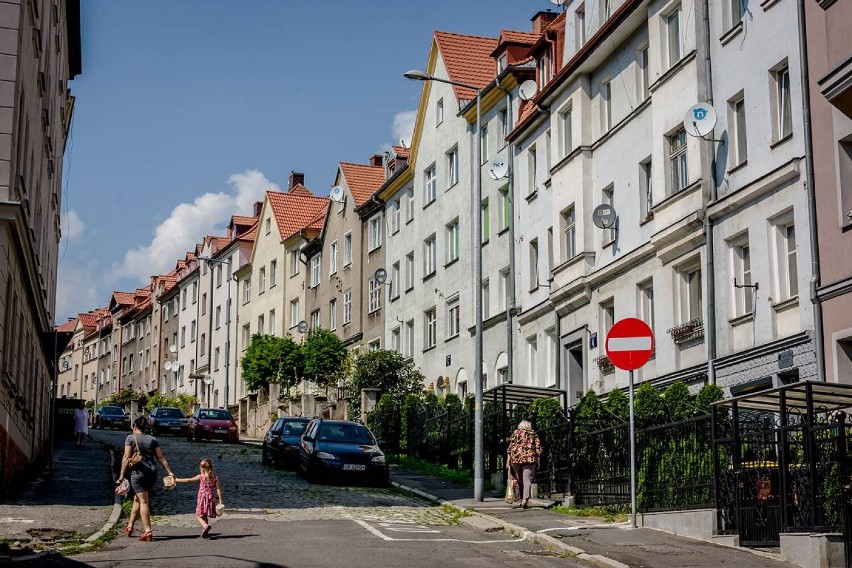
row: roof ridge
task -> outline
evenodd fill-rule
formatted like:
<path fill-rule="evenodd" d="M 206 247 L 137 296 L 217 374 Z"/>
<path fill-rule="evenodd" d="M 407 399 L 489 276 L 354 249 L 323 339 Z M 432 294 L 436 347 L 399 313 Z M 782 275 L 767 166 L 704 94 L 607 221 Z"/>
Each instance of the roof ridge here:
<path fill-rule="evenodd" d="M 489 36 L 484 36 L 469 34 L 463 34 L 455 32 L 448 32 L 439 30 L 435 30 L 435 34 L 440 34 L 451 35 L 459 37 L 463 37 L 481 39 L 497 40 L 497 37 Z"/>

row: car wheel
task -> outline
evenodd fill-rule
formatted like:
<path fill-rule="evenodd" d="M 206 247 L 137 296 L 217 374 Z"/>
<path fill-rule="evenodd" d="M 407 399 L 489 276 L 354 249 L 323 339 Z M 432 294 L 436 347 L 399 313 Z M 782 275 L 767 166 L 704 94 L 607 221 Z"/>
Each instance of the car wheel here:
<path fill-rule="evenodd" d="M 266 445 L 264 444 L 262 451 L 262 457 L 261 455 L 263 465 L 271 465 L 272 461 L 268 455 L 268 450 Z"/>

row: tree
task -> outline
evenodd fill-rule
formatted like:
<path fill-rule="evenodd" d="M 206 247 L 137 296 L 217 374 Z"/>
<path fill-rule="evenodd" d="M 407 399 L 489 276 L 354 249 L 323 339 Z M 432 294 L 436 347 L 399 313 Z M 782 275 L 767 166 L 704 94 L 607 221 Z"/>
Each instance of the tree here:
<path fill-rule="evenodd" d="M 320 328 L 315 328 L 310 331 L 302 347 L 302 352 L 304 356 L 304 377 L 321 387 L 328 387 L 344 377 L 347 359 L 349 354 L 347 348 L 337 335 L 330 331 Z"/>
<path fill-rule="evenodd" d="M 355 363 L 353 376 L 349 383 L 350 393 L 354 395 L 365 388 L 378 388 L 381 394 L 389 394 L 400 397 L 410 394 L 418 394 L 422 392 L 424 377 L 411 361 L 406 359 L 396 351 L 379 349 L 359 355 Z"/>
<path fill-rule="evenodd" d="M 692 397 L 686 384 L 681 381 L 676 381 L 667 387 L 664 393 L 665 403 L 668 409 L 668 413 L 671 421 L 675 422 L 684 420 L 693 416 L 694 412 Z"/>
<path fill-rule="evenodd" d="M 705 413 L 710 413 L 711 403 L 724 399 L 724 392 L 722 388 L 717 385 L 711 384 L 705 384 L 699 391 L 696 397 L 695 404 L 698 410 Z"/>
<path fill-rule="evenodd" d="M 634 413 L 637 427 L 643 428 L 658 425 L 664 422 L 666 417 L 666 408 L 664 399 L 658 390 L 648 382 L 642 382 L 636 392 L 634 403 Z"/>
<path fill-rule="evenodd" d="M 629 396 L 622 391 L 617 389 L 608 394 L 606 402 L 604 406 L 605 410 L 606 420 L 610 422 L 614 425 L 621 424 L 628 422 L 630 410 Z"/>
<path fill-rule="evenodd" d="M 249 390 L 268 390 L 269 384 L 274 383 L 281 384 L 284 388 L 289 389 L 299 381 L 304 372 L 303 356 L 300 347 L 288 336 L 283 338 L 275 336 L 254 334 L 241 362 L 243 371 L 242 376 Z"/>

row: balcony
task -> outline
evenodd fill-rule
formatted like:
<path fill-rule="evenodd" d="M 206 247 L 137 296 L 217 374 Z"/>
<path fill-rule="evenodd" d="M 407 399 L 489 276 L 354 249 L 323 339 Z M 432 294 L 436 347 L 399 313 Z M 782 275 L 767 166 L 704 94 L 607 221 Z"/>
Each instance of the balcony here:
<path fill-rule="evenodd" d="M 672 338 L 674 342 L 677 346 L 682 348 L 689 345 L 699 342 L 704 339 L 704 327 L 703 322 L 699 317 L 671 328 L 666 331 Z"/>

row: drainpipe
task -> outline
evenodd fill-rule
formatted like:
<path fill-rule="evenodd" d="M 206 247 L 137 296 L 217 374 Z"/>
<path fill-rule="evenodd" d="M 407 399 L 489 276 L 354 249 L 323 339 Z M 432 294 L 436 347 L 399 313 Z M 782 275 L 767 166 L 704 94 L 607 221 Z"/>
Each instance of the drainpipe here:
<path fill-rule="evenodd" d="M 808 58 L 804 0 L 798 0 L 798 32 L 802 93 L 804 139 L 805 147 L 806 183 L 809 223 L 808 222 L 810 246 L 812 276 L 810 282 L 810 297 L 813 307 L 814 333 L 814 347 L 815 351 L 817 380 L 825 381 L 824 338 L 821 303 L 816 291 L 820 284 L 820 270 L 814 176 L 813 145 L 809 83 Z"/>
<path fill-rule="evenodd" d="M 716 384 L 715 360 L 716 356 L 716 323 L 715 260 L 715 244 L 713 223 L 705 205 L 705 217 L 704 221 L 707 246 L 707 324 L 705 328 L 707 336 L 708 359 L 707 372 L 709 384 Z M 704 33 L 703 41 L 705 53 L 705 68 L 708 103 L 712 105 L 713 101 L 712 64 L 711 60 L 710 41 L 709 0 L 703 0 L 703 13 Z M 710 203 L 714 203 L 717 199 L 717 187 L 715 151 L 715 146 L 711 141 L 710 146 L 712 151 L 710 163 L 711 167 Z"/>
<path fill-rule="evenodd" d="M 509 179 L 507 191 L 509 211 L 509 266 L 508 285 L 509 297 L 506 310 L 507 332 L 507 358 L 508 372 L 507 383 L 513 383 L 514 377 L 513 316 L 515 312 L 515 298 L 516 294 L 515 285 L 515 254 L 514 177 L 514 145 L 510 142 L 507 146 Z M 509 123 L 507 131 L 511 132 L 514 123 L 512 97 L 511 93 L 500 87 L 507 94 L 507 119 Z"/>

